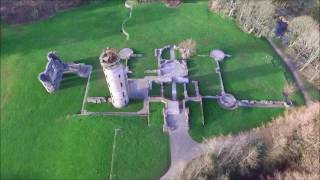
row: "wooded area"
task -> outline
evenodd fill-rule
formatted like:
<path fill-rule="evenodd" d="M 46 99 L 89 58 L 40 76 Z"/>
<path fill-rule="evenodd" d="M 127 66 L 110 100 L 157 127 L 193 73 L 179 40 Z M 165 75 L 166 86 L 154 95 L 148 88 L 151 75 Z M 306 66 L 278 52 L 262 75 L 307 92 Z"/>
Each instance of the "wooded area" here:
<path fill-rule="evenodd" d="M 309 81 L 318 87 L 320 87 L 320 73 L 319 34 L 319 0 L 273 0 L 275 1 L 265 0 L 258 1 L 250 0 L 209 0 L 209 9 L 218 13 L 224 16 L 228 16 L 234 18 L 241 28 L 248 33 L 253 34 L 259 37 L 274 37 L 274 33 L 277 21 L 281 16 L 288 24 L 287 32 L 284 37 L 288 44 L 284 43 L 287 49 L 288 53 L 295 57 L 294 62 L 301 73 Z"/>
<path fill-rule="evenodd" d="M 319 159 L 319 133 L 318 129 L 320 125 L 319 103 L 315 103 L 309 107 L 294 109 L 287 111 L 283 116 L 276 119 L 263 127 L 255 129 L 250 131 L 244 132 L 234 136 L 226 136 L 216 137 L 206 140 L 214 153 L 198 158 L 189 164 L 179 178 L 184 180 L 193 179 L 261 179 L 291 180 L 294 179 L 308 179 L 313 180 L 319 177 L 320 164 Z"/>

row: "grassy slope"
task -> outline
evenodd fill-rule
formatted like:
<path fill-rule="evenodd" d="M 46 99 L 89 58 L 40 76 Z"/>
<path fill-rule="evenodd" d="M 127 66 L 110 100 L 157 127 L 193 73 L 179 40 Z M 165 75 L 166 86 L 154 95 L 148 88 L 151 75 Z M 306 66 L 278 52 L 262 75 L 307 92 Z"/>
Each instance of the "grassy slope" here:
<path fill-rule="evenodd" d="M 77 61 L 93 64 L 97 62 L 101 50 L 107 46 L 116 48 L 133 47 L 136 51 L 144 53 L 144 57 L 130 63 L 130 69 L 134 71 L 132 77 L 142 77 L 146 69 L 156 69 L 156 61 L 153 55 L 154 48 L 169 44 L 177 43 L 191 37 L 197 41 L 199 54 L 208 54 L 212 48 L 221 48 L 234 56 L 224 65 L 227 90 L 242 98 L 281 98 L 281 91 L 284 80 L 282 70 L 274 69 L 269 62 L 262 58 L 266 55 L 272 55 L 279 60 L 269 46 L 265 42 L 245 34 L 240 31 L 233 22 L 226 21 L 207 10 L 206 3 L 187 3 L 178 9 L 165 8 L 162 4 L 142 5 L 134 10 L 133 17 L 128 23 L 126 29 L 130 34 L 131 40 L 126 42 L 124 37 L 119 31 L 122 20 L 129 14 L 121 3 L 109 2 L 105 4 L 88 6 L 65 12 L 47 20 L 25 25 L 13 27 L 6 27 L 2 28 L 1 49 L 1 178 L 64 178 L 68 179 L 77 178 L 90 178 L 105 179 L 109 174 L 114 128 L 122 128 L 116 150 L 114 177 L 125 178 L 133 178 L 159 177 L 168 165 L 168 143 L 165 134 L 159 132 L 159 127 L 147 127 L 145 121 L 140 118 L 105 117 L 77 117 L 72 115 L 80 111 L 85 84 L 85 80 L 70 75 L 62 84 L 61 88 L 56 94 L 48 95 L 36 78 L 38 73 L 42 71 L 46 63 L 45 54 L 51 50 L 56 50 L 65 61 Z M 208 127 L 205 131 L 193 129 L 197 137 L 230 132 L 235 132 L 240 129 L 231 124 L 230 118 L 243 116 L 239 122 L 249 116 L 246 122 L 257 122 L 270 120 L 270 116 L 280 113 L 269 110 L 259 110 L 249 109 L 244 111 L 228 112 L 221 111 L 217 106 L 211 103 L 205 103 L 206 121 Z M 218 84 L 213 71 L 214 65 L 211 60 L 201 57 L 196 57 L 191 60 L 191 77 L 196 80 L 201 80 L 200 85 L 202 94 L 215 94 L 218 88 Z M 90 95 L 106 95 L 104 78 L 98 75 L 90 84 Z M 251 127 L 260 123 L 241 123 L 242 127 Z M 219 126 L 209 125 L 209 121 L 213 121 L 219 119 Z M 95 72 L 101 72 L 96 65 Z M 219 115 L 212 117 L 209 112 Z M 251 67 L 246 72 L 246 66 Z M 158 115 L 156 121 L 161 120 Z M 139 166 L 143 171 L 137 170 Z M 266 118 L 261 119 L 262 114 Z"/>

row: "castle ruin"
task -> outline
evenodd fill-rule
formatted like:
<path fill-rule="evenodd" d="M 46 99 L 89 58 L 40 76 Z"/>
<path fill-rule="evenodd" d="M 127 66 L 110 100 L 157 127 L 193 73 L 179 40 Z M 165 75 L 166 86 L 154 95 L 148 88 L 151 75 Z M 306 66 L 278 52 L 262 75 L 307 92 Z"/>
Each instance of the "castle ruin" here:
<path fill-rule="evenodd" d="M 125 107 L 129 103 L 128 90 L 128 86 L 127 73 L 124 66 L 120 63 L 120 58 L 117 53 L 113 49 L 107 48 L 101 54 L 99 60 L 100 58 L 100 63 L 103 69 L 104 74 L 107 82 L 108 87 L 111 97 L 111 103 L 112 103 L 114 107 L 119 108 Z"/>

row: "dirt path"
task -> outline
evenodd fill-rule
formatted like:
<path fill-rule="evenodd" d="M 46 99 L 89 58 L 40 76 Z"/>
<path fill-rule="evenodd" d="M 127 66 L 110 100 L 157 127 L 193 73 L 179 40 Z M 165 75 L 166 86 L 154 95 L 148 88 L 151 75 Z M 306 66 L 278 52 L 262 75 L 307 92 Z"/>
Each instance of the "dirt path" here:
<path fill-rule="evenodd" d="M 122 33 L 126 36 L 126 40 L 129 40 L 130 39 L 130 35 L 129 34 L 125 29 L 124 27 L 127 22 L 132 16 L 132 12 L 133 8 L 131 6 L 130 9 L 129 16 L 126 18 L 124 20 L 122 24 L 121 29 Z"/>
<path fill-rule="evenodd" d="M 290 56 L 283 51 L 283 49 L 282 49 L 275 44 L 270 38 L 267 38 L 268 41 L 278 54 L 283 60 L 283 61 L 292 74 L 295 81 L 298 89 L 299 89 L 302 94 L 304 98 L 305 102 L 306 105 L 310 105 L 312 102 L 312 101 L 300 76 L 293 63 L 291 62 L 293 62 Z"/>

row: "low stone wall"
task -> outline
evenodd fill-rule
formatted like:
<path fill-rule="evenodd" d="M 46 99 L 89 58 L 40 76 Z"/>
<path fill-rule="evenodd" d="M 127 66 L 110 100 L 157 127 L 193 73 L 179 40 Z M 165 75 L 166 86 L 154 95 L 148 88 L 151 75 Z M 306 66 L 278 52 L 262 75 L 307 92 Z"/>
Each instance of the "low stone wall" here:
<path fill-rule="evenodd" d="M 283 101 L 279 101 L 265 100 L 259 100 L 261 101 L 255 100 L 239 100 L 238 102 L 238 106 L 245 107 L 260 107 L 273 108 L 277 108 L 286 107 L 290 105 L 285 105 L 287 104 Z"/>

